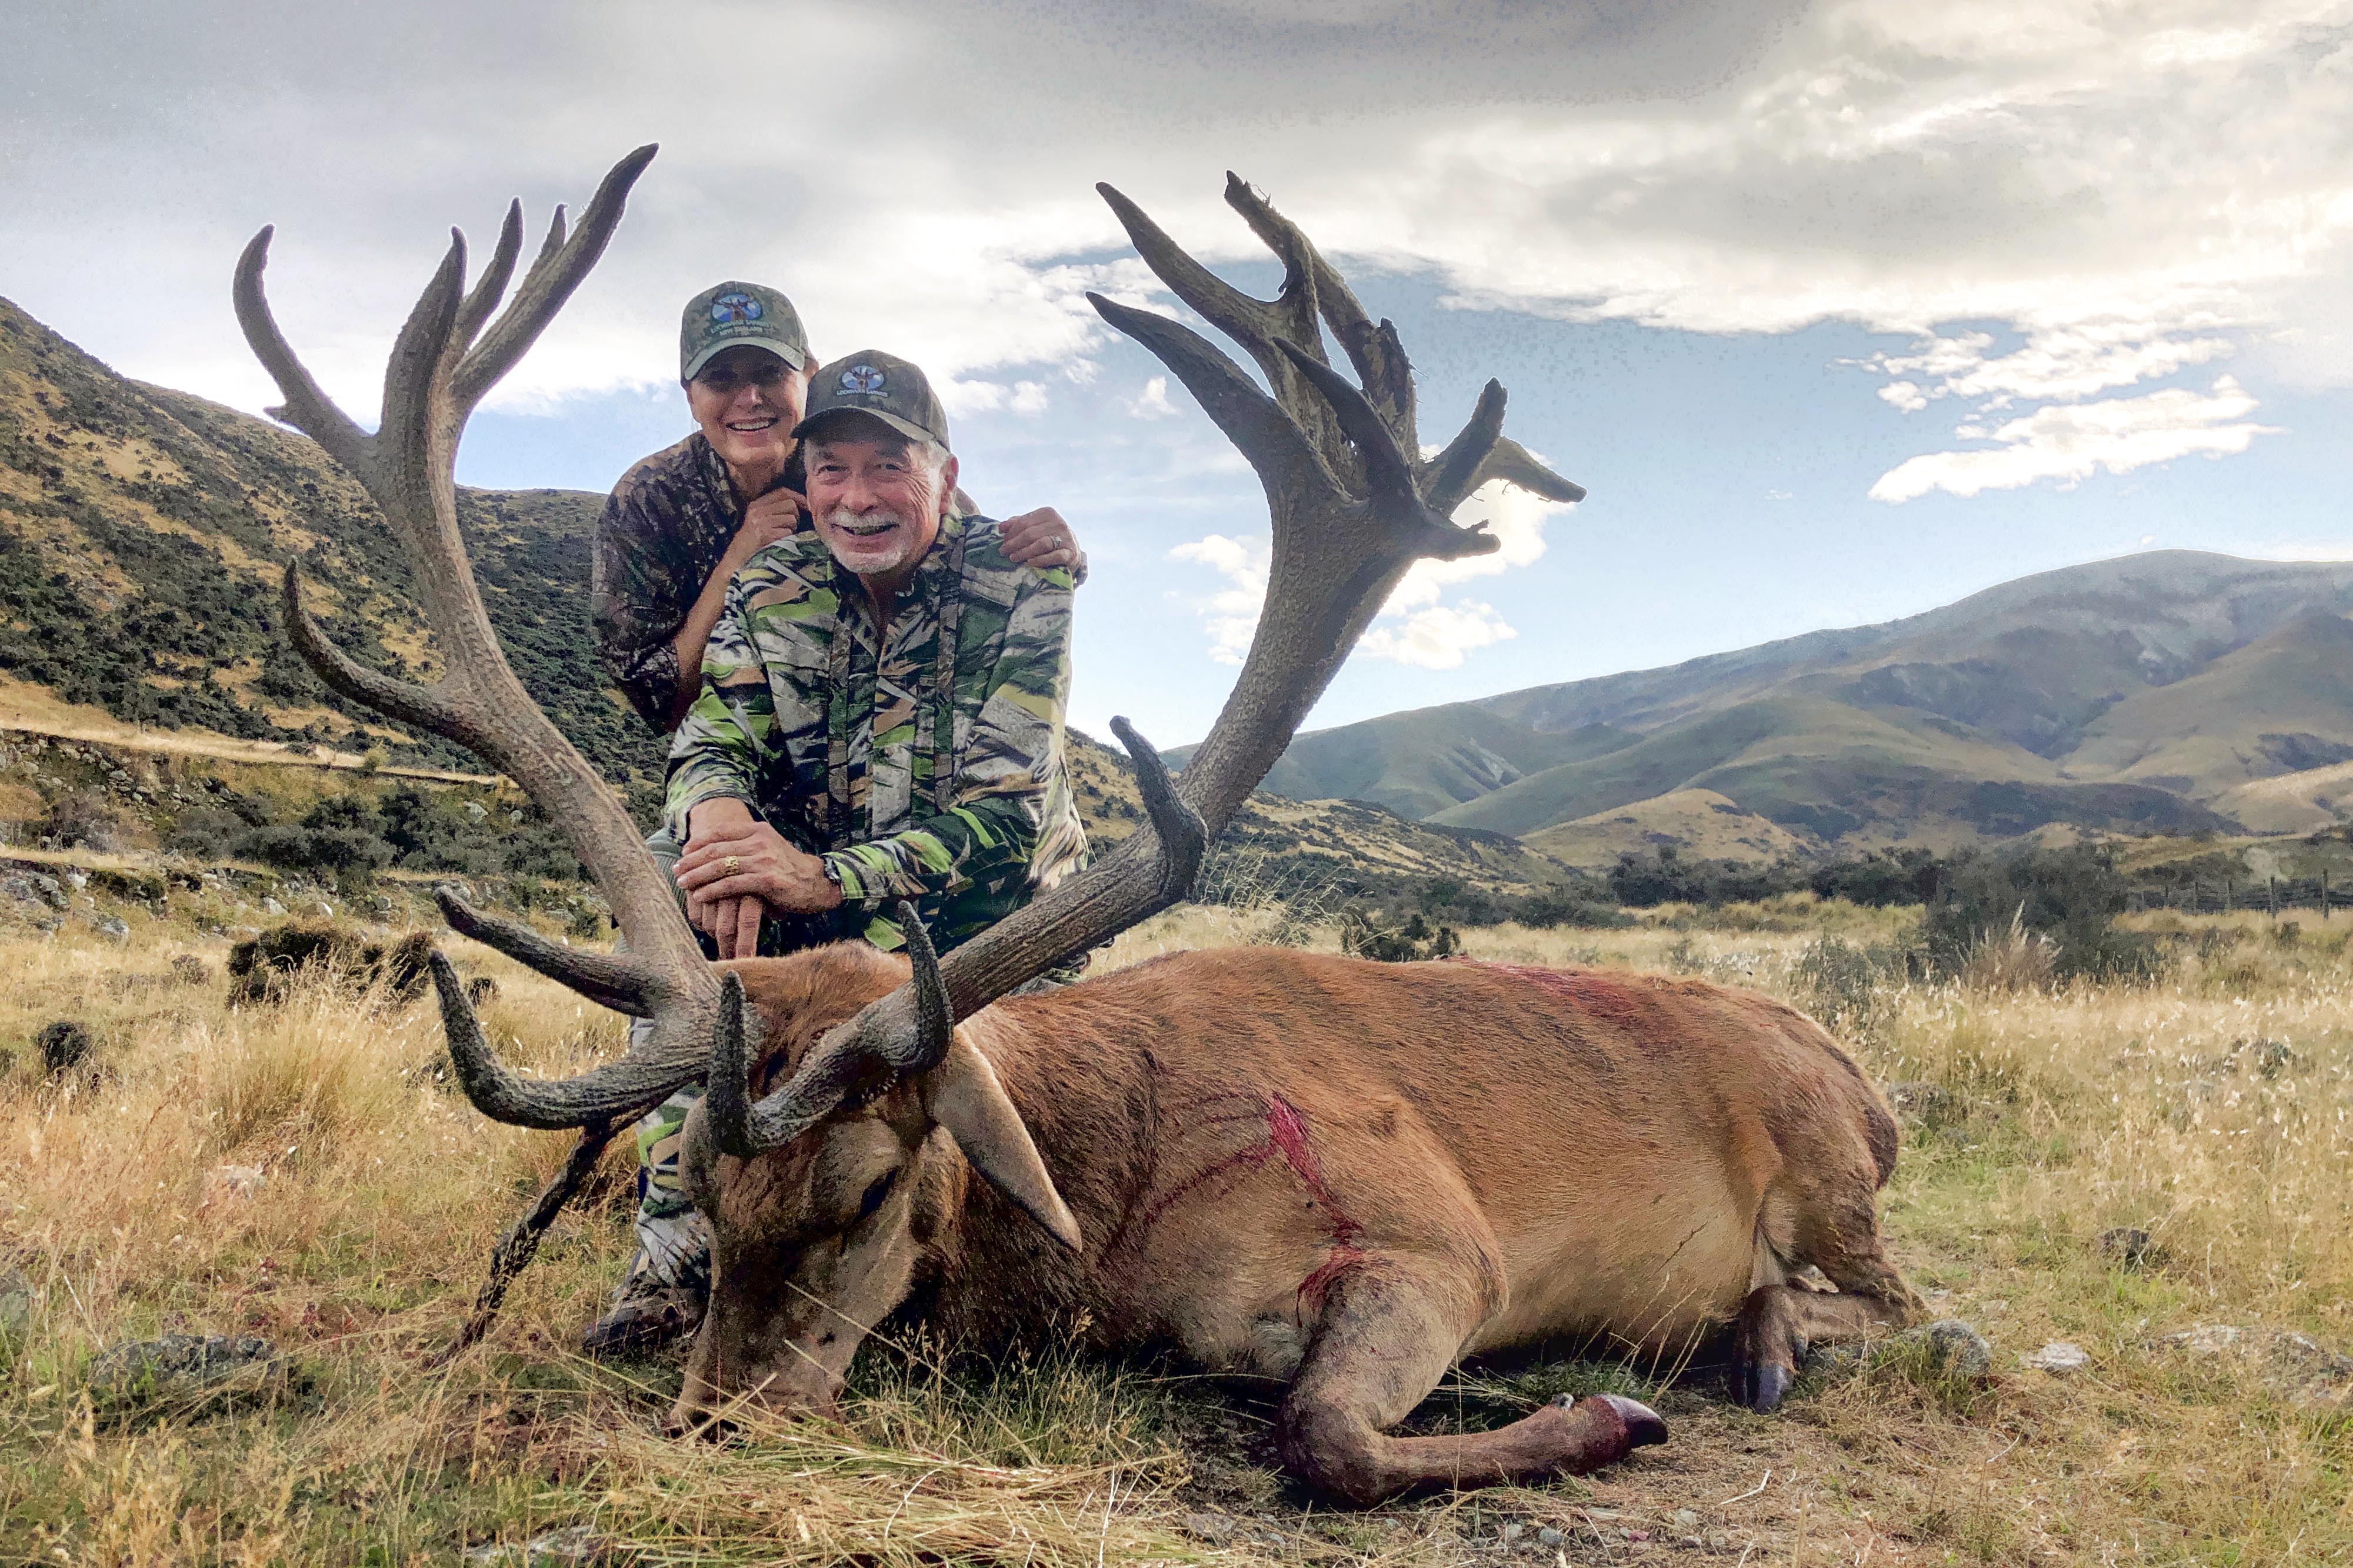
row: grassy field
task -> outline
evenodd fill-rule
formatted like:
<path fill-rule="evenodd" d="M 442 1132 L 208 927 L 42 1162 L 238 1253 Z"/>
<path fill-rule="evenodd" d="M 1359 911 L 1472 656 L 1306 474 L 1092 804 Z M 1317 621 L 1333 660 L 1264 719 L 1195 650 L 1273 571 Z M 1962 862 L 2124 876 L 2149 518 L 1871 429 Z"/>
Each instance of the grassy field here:
<path fill-rule="evenodd" d="M 0 1149 L 0 1561 L 100 1563 L 445 1562 L 578 1526 L 630 1562 L 1106 1562 L 2342 1563 L 2353 1557 L 2353 1422 L 2341 1382 L 2283 1379 L 2270 1352 L 2194 1354 L 2163 1340 L 2203 1324 L 2300 1332 L 2341 1352 L 2353 1335 L 2353 921 L 2275 933 L 2257 919 L 2150 917 L 2178 955 L 2162 983 L 2134 987 L 2010 988 L 2033 964 L 1988 964 L 1975 986 L 1909 987 L 1868 963 L 1905 935 L 1897 918 L 1798 899 L 1610 931 L 1468 931 L 1472 953 L 1511 961 L 1631 964 L 1748 984 L 1831 1014 L 1871 1070 L 1915 1106 L 1885 1214 L 1898 1255 L 1940 1314 L 1967 1319 L 1994 1344 L 1991 1381 L 1957 1384 L 1902 1356 L 1836 1378 L 1811 1374 L 1778 1416 L 1732 1409 L 1711 1372 L 1586 1363 L 1464 1370 L 1414 1419 L 1425 1430 L 1506 1421 L 1559 1389 L 1621 1388 L 1652 1397 L 1674 1425 L 1674 1441 L 1590 1479 L 1337 1512 L 1292 1490 L 1271 1468 L 1266 1412 L 1162 1366 L 1100 1364 L 1045 1344 L 1012 1365 L 950 1365 L 916 1332 L 863 1356 L 845 1426 L 783 1425 L 723 1447 L 660 1438 L 676 1357 L 591 1365 L 571 1349 L 626 1260 L 627 1173 L 618 1157 L 519 1285 L 488 1342 L 439 1371 L 423 1365 L 465 1315 L 490 1242 L 562 1160 L 568 1140 L 488 1125 L 446 1087 L 433 1014 L 312 986 L 279 1009 L 230 1011 L 222 1001 L 221 943 L 129 908 L 127 943 L 85 930 L 0 930 L 0 1046 L 10 1050 Z M 88 1362 L 109 1344 L 174 1331 L 267 1336 L 287 1359 L 205 1404 L 123 1400 L 93 1386 Z M 486 1020 L 510 1057 L 554 1070 L 617 1048 L 618 1021 L 470 946 L 460 965 L 501 981 Z M 1123 939 L 1110 960 L 1294 932 L 1280 910 L 1183 910 Z M 32 1037 L 63 1016 L 96 1032 L 98 1068 L 47 1079 Z M 2060 1339 L 2089 1353 L 2072 1375 L 2028 1368 L 2022 1358 Z M 2151 1233 L 2137 1261 L 2098 1243 L 2120 1226 Z"/>

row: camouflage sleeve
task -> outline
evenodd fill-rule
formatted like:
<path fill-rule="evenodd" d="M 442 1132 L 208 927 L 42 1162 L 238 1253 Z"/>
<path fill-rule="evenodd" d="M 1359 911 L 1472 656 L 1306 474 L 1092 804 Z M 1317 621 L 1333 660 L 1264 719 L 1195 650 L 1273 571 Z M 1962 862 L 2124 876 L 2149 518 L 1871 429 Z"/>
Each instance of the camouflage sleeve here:
<path fill-rule="evenodd" d="M 877 910 L 888 900 L 955 894 L 973 883 L 1029 868 L 1047 822 L 1050 793 L 1061 785 L 1064 714 L 1068 693 L 1071 588 L 1067 571 L 1023 572 L 1024 584 L 1010 609 L 997 663 L 986 677 L 986 695 L 967 736 L 960 734 L 951 805 L 944 812 L 919 817 L 896 835 L 833 851 L 823 858 L 850 906 Z"/>
<path fill-rule="evenodd" d="M 757 806 L 764 760 L 775 742 L 775 701 L 760 656 L 751 639 L 744 576 L 739 575 L 729 586 L 725 606 L 705 647 L 702 691 L 680 724 L 672 742 L 664 820 L 681 845 L 689 839 L 688 816 L 694 805 L 712 798 L 733 797 Z"/>
<path fill-rule="evenodd" d="M 655 580 L 662 569 L 647 536 L 650 526 L 628 479 L 607 500 L 599 519 L 592 557 L 591 626 L 600 664 L 642 719 L 658 733 L 665 731 L 680 673 L 674 641 L 678 622 L 663 610 L 665 583 Z"/>

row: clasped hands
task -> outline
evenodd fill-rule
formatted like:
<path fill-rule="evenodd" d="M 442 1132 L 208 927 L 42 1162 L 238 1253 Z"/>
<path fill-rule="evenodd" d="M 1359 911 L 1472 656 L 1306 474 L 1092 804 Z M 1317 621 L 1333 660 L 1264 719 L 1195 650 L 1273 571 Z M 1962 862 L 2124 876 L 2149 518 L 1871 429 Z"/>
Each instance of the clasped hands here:
<path fill-rule="evenodd" d="M 837 907 L 842 900 L 839 887 L 824 875 L 822 859 L 795 848 L 740 800 L 721 798 L 697 805 L 690 815 L 690 839 L 672 873 L 684 896 L 691 923 L 715 940 L 722 959 L 756 956 L 761 919 L 767 913 L 816 913 Z"/>

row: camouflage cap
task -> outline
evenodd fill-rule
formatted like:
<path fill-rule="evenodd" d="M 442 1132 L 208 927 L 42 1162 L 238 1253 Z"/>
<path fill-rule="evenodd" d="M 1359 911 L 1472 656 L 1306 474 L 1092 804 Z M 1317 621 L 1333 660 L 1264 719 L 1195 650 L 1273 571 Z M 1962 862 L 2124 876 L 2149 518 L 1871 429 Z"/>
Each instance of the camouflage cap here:
<path fill-rule="evenodd" d="M 790 301 L 781 292 L 755 284 L 727 280 L 702 292 L 688 302 L 681 316 L 680 380 L 690 383 L 709 361 L 726 349 L 744 343 L 776 353 L 796 371 L 807 367 L 808 349 L 804 327 Z"/>
<path fill-rule="evenodd" d="M 807 439 L 816 426 L 830 417 L 854 413 L 868 416 L 911 440 L 934 442 L 944 449 L 950 449 L 945 413 L 923 372 L 908 361 L 879 351 L 865 349 L 824 365 L 812 379 L 804 418 L 792 433 L 797 439 Z"/>

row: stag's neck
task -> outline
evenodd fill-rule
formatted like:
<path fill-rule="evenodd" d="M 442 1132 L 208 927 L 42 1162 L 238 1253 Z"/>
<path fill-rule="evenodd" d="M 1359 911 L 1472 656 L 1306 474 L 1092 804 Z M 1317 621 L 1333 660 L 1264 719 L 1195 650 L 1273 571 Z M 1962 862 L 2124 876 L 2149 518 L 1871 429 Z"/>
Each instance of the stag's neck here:
<path fill-rule="evenodd" d="M 946 1320 L 952 1342 L 971 1343 L 1026 1333 L 1065 1333 L 1084 1318 L 1101 1333 L 1109 1322 L 1095 1267 L 1105 1239 L 1113 1237 L 1148 1184 L 1154 1096 L 1141 1031 L 1115 1026 L 1084 988 L 1000 1002 L 959 1026 L 992 1063 L 1085 1238 L 1082 1253 L 1075 1257 L 966 1167 L 958 1221 L 944 1238 L 935 1318 Z"/>

